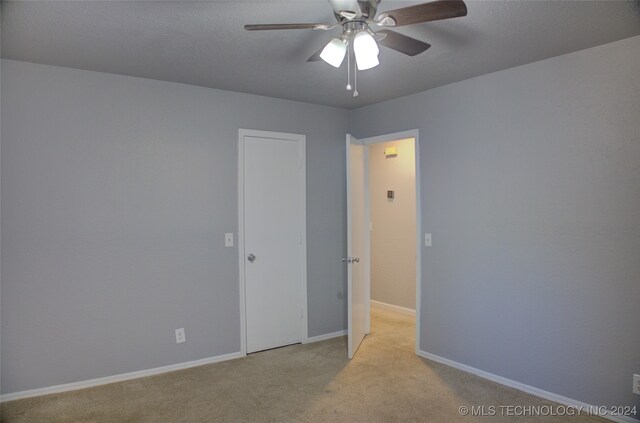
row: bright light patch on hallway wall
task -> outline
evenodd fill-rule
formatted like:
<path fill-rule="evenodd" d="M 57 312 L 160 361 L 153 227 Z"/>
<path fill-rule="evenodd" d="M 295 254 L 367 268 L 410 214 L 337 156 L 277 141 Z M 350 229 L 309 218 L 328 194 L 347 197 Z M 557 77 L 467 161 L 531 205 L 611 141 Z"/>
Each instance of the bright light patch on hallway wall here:
<path fill-rule="evenodd" d="M 397 152 L 397 147 L 390 147 L 384 149 L 384 154 L 386 158 L 392 158 L 397 157 L 398 153 Z"/>

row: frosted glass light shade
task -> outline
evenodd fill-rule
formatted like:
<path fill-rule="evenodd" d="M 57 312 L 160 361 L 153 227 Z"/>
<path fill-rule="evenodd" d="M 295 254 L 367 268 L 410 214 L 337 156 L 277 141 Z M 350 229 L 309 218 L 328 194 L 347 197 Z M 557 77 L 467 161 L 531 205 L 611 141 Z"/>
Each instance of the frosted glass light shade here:
<path fill-rule="evenodd" d="M 339 68 L 344 59 L 346 53 L 347 47 L 346 41 L 336 38 L 329 42 L 321 52 L 320 57 L 326 62 L 332 66 Z"/>
<path fill-rule="evenodd" d="M 378 56 L 379 52 L 379 49 L 373 37 L 367 31 L 361 31 L 354 37 L 353 46 L 357 64 L 359 70 L 364 70 L 372 68 L 379 64 Z"/>

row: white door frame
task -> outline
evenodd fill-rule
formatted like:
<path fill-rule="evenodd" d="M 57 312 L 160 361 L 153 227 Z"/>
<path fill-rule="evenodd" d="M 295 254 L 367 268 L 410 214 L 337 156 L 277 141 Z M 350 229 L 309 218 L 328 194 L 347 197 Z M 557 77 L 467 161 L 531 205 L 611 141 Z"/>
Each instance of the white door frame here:
<path fill-rule="evenodd" d="M 238 238 L 237 242 L 238 248 L 240 316 L 241 350 L 242 355 L 247 355 L 246 324 L 246 285 L 245 280 L 244 227 L 244 137 L 266 138 L 293 141 L 300 143 L 301 153 L 300 173 L 301 195 L 300 201 L 301 225 L 300 229 L 301 237 L 301 255 L 304 259 L 297 263 L 301 266 L 300 295 L 299 303 L 302 310 L 302 317 L 300 325 L 300 339 L 304 344 L 308 339 L 307 276 L 307 244 L 306 221 L 306 135 L 244 129 L 239 129 L 238 136 Z"/>
<path fill-rule="evenodd" d="M 421 300 L 422 250 L 422 220 L 421 207 L 420 174 L 419 133 L 418 129 L 410 130 L 359 139 L 362 144 L 368 145 L 410 138 L 414 138 L 415 156 L 415 177 L 416 199 L 416 295 L 416 343 L 415 347 L 416 355 L 420 350 L 420 332 Z M 369 165 L 368 160 L 366 164 L 368 172 Z M 370 204 L 368 202 L 365 207 L 370 208 Z M 369 277 L 369 285 L 372 283 Z M 369 287 L 369 297 L 371 291 Z M 367 214 L 371 213 L 368 209 Z"/>

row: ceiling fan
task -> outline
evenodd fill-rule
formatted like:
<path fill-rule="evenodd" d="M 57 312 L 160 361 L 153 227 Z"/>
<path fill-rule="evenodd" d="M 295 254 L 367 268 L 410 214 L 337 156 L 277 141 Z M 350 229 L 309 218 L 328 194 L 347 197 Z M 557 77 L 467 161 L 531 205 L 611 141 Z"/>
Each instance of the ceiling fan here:
<path fill-rule="evenodd" d="M 391 30 L 389 28 L 465 16 L 467 15 L 467 8 L 463 0 L 439 0 L 383 12 L 377 15 L 377 10 L 381 0 L 329 0 L 334 7 L 334 14 L 337 22 L 333 24 L 313 23 L 257 24 L 244 25 L 247 31 L 304 29 L 327 31 L 340 27 L 343 33 L 332 40 L 309 58 L 308 62 L 322 60 L 339 69 L 346 55 L 348 64 L 348 77 L 347 90 L 351 90 L 351 49 L 355 57 L 356 65 L 354 69 L 354 84 L 358 83 L 356 70 L 364 70 L 372 68 L 379 64 L 378 56 L 379 52 L 378 44 L 410 56 L 415 56 L 427 50 L 430 44 Z M 358 96 L 357 85 L 353 93 L 354 97 Z"/>

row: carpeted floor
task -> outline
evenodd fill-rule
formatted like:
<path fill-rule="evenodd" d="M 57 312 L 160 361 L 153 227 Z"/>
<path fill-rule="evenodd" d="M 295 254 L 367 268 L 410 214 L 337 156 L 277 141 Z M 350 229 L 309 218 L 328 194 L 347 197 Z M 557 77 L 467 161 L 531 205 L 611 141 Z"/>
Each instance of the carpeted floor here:
<path fill-rule="evenodd" d="M 374 308 L 372 315 L 372 332 L 365 340 L 352 362 L 346 358 L 346 338 L 341 338 L 305 345 L 297 345 L 259 353 L 235 360 L 77 391 L 9 402 L 1 405 L 2 423 L 108 422 L 398 422 L 412 422 L 539 421 L 547 423 L 565 421 L 604 421 L 590 416 L 568 417 L 564 416 L 520 417 L 501 415 L 499 407 L 512 405 L 553 406 L 557 405 L 454 369 L 419 358 L 414 353 L 414 318 Z M 461 416 L 458 411 L 461 406 L 483 406 L 488 415 L 493 405 L 497 415 L 490 417 Z"/>

